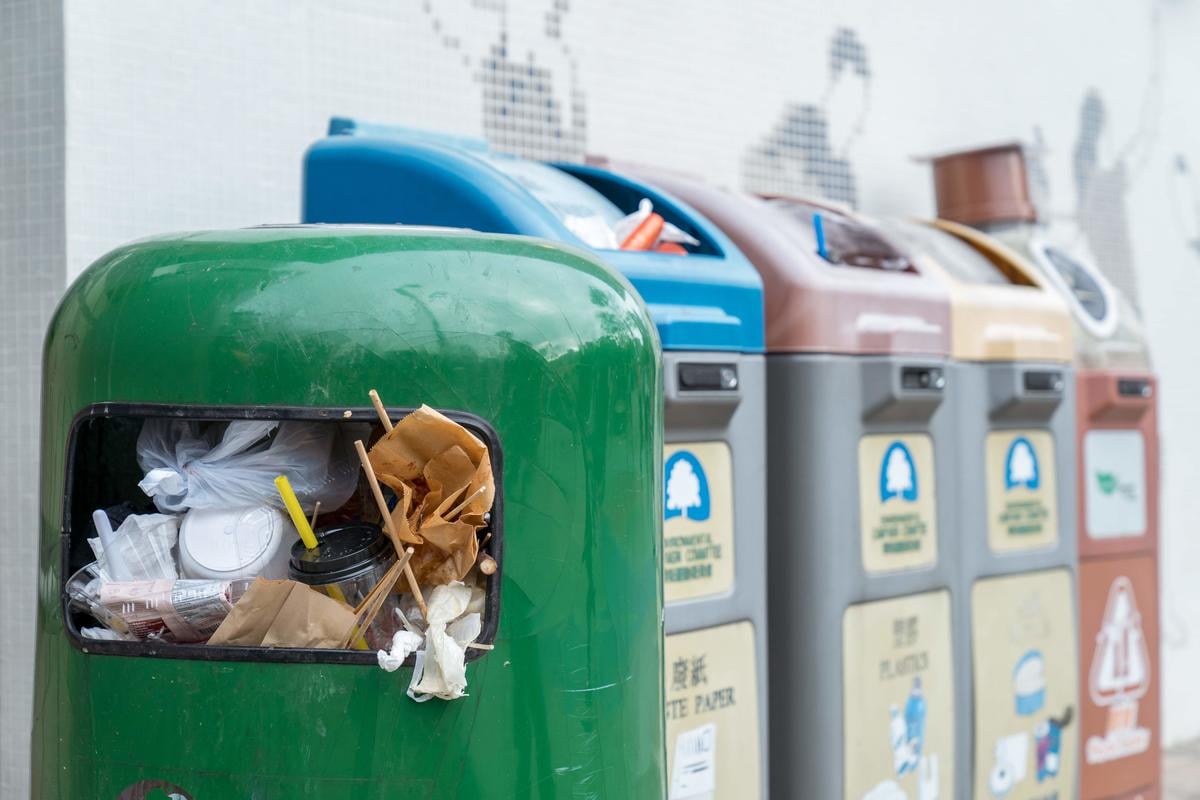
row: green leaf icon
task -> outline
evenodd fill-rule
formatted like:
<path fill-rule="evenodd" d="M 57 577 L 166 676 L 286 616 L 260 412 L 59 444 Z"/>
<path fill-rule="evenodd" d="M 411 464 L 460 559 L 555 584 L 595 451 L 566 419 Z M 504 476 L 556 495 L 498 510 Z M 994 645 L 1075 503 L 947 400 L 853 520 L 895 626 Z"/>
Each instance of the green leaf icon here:
<path fill-rule="evenodd" d="M 1116 491 L 1118 484 L 1117 476 L 1110 472 L 1096 472 L 1097 482 L 1101 491 L 1106 495 L 1111 495 Z"/>

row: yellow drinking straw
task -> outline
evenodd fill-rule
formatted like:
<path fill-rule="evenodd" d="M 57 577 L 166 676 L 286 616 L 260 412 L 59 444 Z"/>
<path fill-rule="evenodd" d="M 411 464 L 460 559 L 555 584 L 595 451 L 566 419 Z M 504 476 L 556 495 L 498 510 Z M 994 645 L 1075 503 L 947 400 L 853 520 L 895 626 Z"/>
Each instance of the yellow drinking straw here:
<path fill-rule="evenodd" d="M 290 516 L 306 548 L 312 551 L 318 547 L 318 542 L 294 492 L 286 475 L 279 475 L 274 482 Z"/>

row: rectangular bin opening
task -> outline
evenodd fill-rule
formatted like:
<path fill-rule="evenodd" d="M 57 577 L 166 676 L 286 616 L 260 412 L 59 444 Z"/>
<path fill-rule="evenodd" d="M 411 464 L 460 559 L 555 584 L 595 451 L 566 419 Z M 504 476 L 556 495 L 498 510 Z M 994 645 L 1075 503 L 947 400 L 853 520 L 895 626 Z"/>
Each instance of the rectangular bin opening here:
<path fill-rule="evenodd" d="M 386 433 L 372 408 L 218 407 L 102 404 L 83 410 L 74 421 L 68 442 L 63 520 L 62 593 L 65 625 L 73 644 L 88 653 L 214 660 L 377 664 L 376 649 L 386 649 L 403 624 L 394 609 L 413 615 L 416 604 L 396 560 L 371 483 L 356 454 L 355 440 L 370 448 Z M 470 594 L 468 628 L 478 622 L 478 634 L 465 649 L 467 662 L 490 650 L 498 626 L 503 540 L 502 459 L 497 435 L 485 421 L 467 413 L 441 412 L 473 436 L 477 457 L 473 481 L 489 466 L 495 497 L 486 513 L 480 509 L 486 492 L 472 484 L 426 515 L 419 503 L 408 502 L 428 535 L 408 566 L 425 578 L 424 600 L 461 570 Z M 308 519 L 314 498 L 324 497 L 315 526 L 318 549 L 292 548 L 301 538 L 292 516 L 268 495 L 277 473 L 288 475 Z M 343 645 L 280 646 L 275 635 L 295 613 L 325 621 L 331 642 L 340 630 L 349 638 Z M 246 644 L 226 630 L 220 636 L 238 644 L 208 644 L 214 630 L 235 610 L 253 628 L 272 620 L 260 644 Z M 97 580 L 98 555 L 88 540 L 99 539 L 97 509 L 115 530 L 117 559 L 102 562 L 114 573 Z M 238 611 L 256 576 L 296 580 L 313 588 L 278 583 L 271 597 L 283 605 L 269 605 L 263 584 Z M 416 495 L 434 503 L 442 496 L 434 470 L 416 479 Z M 346 608 L 380 609 L 370 626 L 347 625 Z M 203 508 L 176 508 L 182 492 L 219 499 Z M 400 493 L 379 482 L 385 504 L 395 510 Z M 188 488 L 180 490 L 181 473 L 155 466 L 177 457 Z M 396 579 L 394 591 L 370 592 L 388 574 Z M 430 550 L 433 539 L 457 543 L 448 550 Z M 397 423 L 412 410 L 388 410 L 388 416 Z M 460 476 L 473 462 L 459 458 Z M 158 493 L 153 498 L 138 483 Z"/>

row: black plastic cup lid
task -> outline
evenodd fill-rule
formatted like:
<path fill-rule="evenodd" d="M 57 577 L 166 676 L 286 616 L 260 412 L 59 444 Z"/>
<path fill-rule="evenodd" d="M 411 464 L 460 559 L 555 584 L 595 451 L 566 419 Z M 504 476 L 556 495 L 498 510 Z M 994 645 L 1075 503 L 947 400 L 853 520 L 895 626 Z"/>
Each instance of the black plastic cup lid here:
<path fill-rule="evenodd" d="M 292 579 L 311 585 L 325 585 L 355 578 L 369 571 L 378 564 L 387 561 L 394 553 L 392 545 L 377 525 L 359 522 L 321 528 L 315 531 L 319 547 L 309 551 L 300 540 L 292 544 L 289 566 L 289 574 Z"/>

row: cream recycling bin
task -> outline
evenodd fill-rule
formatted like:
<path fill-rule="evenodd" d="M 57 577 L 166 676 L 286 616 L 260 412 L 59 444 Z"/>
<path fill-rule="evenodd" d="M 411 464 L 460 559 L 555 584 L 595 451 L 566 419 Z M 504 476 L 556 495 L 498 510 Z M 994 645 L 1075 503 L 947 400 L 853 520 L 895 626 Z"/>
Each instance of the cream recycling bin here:
<path fill-rule="evenodd" d="M 532 235 L 586 249 L 626 277 L 646 303 L 662 344 L 665 397 L 663 531 L 665 626 L 664 674 L 669 798 L 733 798 L 755 800 L 766 795 L 767 681 L 765 547 L 765 384 L 761 279 L 736 246 L 698 212 L 655 188 L 601 168 L 576 164 L 548 165 L 491 151 L 486 144 L 335 118 L 328 137 L 309 148 L 304 167 L 304 221 L 450 225 L 488 232 Z M 686 234 L 685 243 L 656 250 L 619 249 L 615 229 L 647 199 L 664 221 Z M 601 416 L 590 423 L 602 427 L 608 422 Z"/>
<path fill-rule="evenodd" d="M 1157 798 L 1161 776 L 1158 592 L 1158 477 L 1157 388 L 1142 324 L 1134 307 L 1097 269 L 1076 229 L 1063 222 L 1041 224 L 1028 197 L 1025 158 L 1019 144 L 1011 144 L 949 154 L 933 158 L 939 216 L 977 226 L 1025 255 L 1066 301 L 1074 319 L 1076 381 L 1080 635 L 1080 681 L 1081 797 L 1086 798 Z"/>
<path fill-rule="evenodd" d="M 955 797 L 1028 799 L 1076 796 L 1079 728 L 1075 596 L 1075 451 L 1071 324 L 1065 304 L 1018 254 L 971 228 L 939 221 L 935 227 L 916 223 L 889 223 L 889 228 L 907 240 L 928 270 L 939 273 L 951 288 L 954 361 L 948 375 L 957 390 L 958 526 L 961 559 L 956 574 L 956 601 L 969 630 L 956 641 L 958 665 L 969 666 L 970 682 L 961 682 L 960 708 L 971 710 L 970 758 Z"/>
<path fill-rule="evenodd" d="M 957 492 L 952 387 L 945 377 L 949 340 L 949 298 L 944 286 L 926 276 L 868 221 L 831 209 L 796 201 L 766 201 L 656 172 L 652 179 L 700 210 L 738 244 L 763 275 L 766 300 L 768 409 L 768 563 L 771 645 L 771 789 L 778 798 L 926 798 L 954 796 L 957 745 L 966 729 L 956 729 L 951 585 L 957 557 L 951 510 Z"/>

